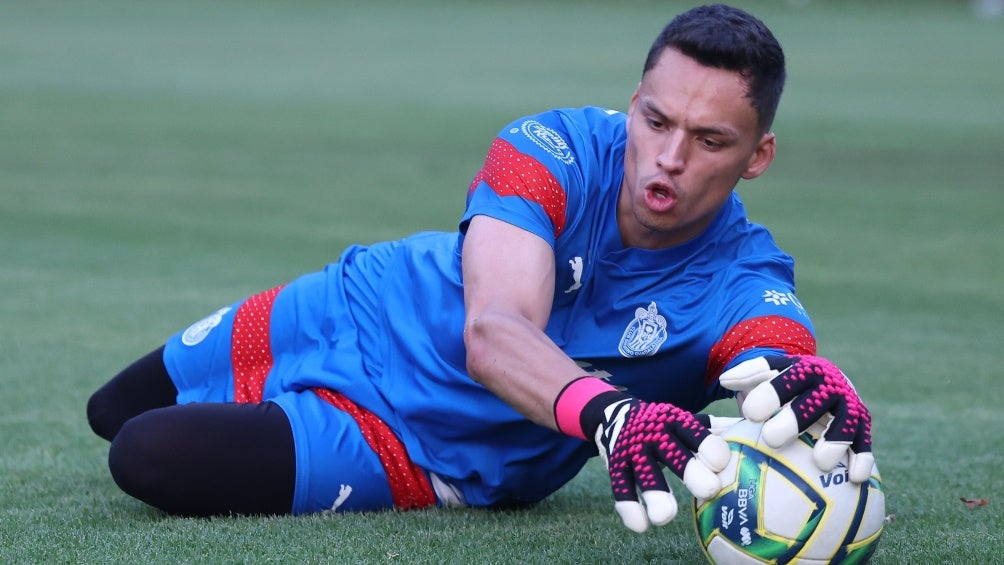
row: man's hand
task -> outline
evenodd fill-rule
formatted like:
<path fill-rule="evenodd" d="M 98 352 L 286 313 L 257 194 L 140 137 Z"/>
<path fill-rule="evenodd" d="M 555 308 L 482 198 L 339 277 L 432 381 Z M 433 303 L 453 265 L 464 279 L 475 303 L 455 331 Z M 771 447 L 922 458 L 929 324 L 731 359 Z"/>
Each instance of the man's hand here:
<path fill-rule="evenodd" d="M 821 357 L 774 355 L 756 358 L 742 363 L 720 375 L 720 382 L 725 388 L 745 394 L 742 404 L 743 416 L 754 422 L 766 422 L 763 427 L 763 440 L 771 447 L 778 448 L 789 442 L 817 422 L 825 423 L 825 429 L 813 452 L 814 461 L 824 471 L 831 471 L 849 449 L 849 477 L 852 482 L 864 482 L 870 477 L 874 461 L 871 445 L 871 417 L 848 378 L 831 362 Z"/>
<path fill-rule="evenodd" d="M 596 430 L 595 440 L 609 471 L 616 510 L 628 528 L 639 533 L 646 531 L 650 522 L 660 527 L 672 520 L 677 512 L 677 503 L 660 467 L 664 464 L 681 479 L 694 496 L 706 498 L 718 492 L 722 486 L 717 473 L 727 465 L 730 457 L 728 445 L 719 437 L 714 435 L 689 412 L 670 404 L 644 402 L 626 396 L 604 407 L 602 420 Z M 639 490 L 645 506 L 637 499 Z"/>
<path fill-rule="evenodd" d="M 705 416 L 701 419 L 671 404 L 643 402 L 594 377 L 581 377 L 568 383 L 555 399 L 554 408 L 556 428 L 566 434 L 584 439 L 593 438 L 610 475 L 616 510 L 628 528 L 639 533 L 646 531 L 650 524 L 664 525 L 673 519 L 677 512 L 677 503 L 661 469 L 661 464 L 669 467 L 696 497 L 706 498 L 718 492 L 722 486 L 716 473 L 724 469 L 731 457 L 727 443 L 708 429 L 713 420 Z"/>

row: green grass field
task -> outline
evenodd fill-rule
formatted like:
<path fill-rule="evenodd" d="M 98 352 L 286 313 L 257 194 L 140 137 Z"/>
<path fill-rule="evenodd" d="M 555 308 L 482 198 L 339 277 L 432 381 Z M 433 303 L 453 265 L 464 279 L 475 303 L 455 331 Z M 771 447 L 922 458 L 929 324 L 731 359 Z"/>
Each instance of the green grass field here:
<path fill-rule="evenodd" d="M 529 511 L 440 510 L 362 515 L 197 520 L 166 517 L 119 492 L 106 470 L 107 444 L 90 433 L 83 410 L 89 394 L 129 362 L 216 307 L 322 267 L 350 243 L 394 238 L 420 229 L 454 229 L 466 188 L 496 130 L 520 115 L 559 106 L 597 104 L 625 110 L 650 40 L 685 3 L 529 2 L 165 2 L 9 0 L 0 13 L 0 562 L 91 563 L 265 562 L 620 563 L 703 561 L 686 512 L 668 527 L 638 536 L 621 527 L 598 462 L 543 504 Z M 892 514 L 875 563 L 1000 563 L 1004 558 L 1004 416 L 1004 346 L 1004 105 L 1004 19 L 980 20 L 962 1 L 874 3 L 826 1 L 742 3 L 771 25 L 787 50 L 790 78 L 776 124 L 780 153 L 769 173 L 741 189 L 754 220 L 768 225 L 798 261 L 799 297 L 813 315 L 822 351 L 849 372 L 874 414 L 875 447 Z M 959 497 L 988 498 L 989 505 L 970 510 Z"/>

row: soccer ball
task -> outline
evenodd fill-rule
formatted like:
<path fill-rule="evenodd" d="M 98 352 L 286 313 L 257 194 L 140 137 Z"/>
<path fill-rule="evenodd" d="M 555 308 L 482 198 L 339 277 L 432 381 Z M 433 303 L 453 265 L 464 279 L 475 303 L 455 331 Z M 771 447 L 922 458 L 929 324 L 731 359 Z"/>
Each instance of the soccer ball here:
<path fill-rule="evenodd" d="M 884 524 L 884 492 L 878 469 L 874 467 L 869 481 L 861 484 L 850 483 L 847 472 L 847 457 L 830 472 L 820 471 L 812 459 L 812 448 L 821 429 L 816 426 L 780 450 L 775 450 L 759 441 L 762 424 L 741 420 L 722 434 L 732 450 L 729 465 L 719 475 L 724 486 L 720 492 L 706 500 L 693 499 L 694 519 L 699 540 L 708 558 L 715 564 L 803 563 L 808 564 L 841 563 L 865 563 L 876 549 Z"/>

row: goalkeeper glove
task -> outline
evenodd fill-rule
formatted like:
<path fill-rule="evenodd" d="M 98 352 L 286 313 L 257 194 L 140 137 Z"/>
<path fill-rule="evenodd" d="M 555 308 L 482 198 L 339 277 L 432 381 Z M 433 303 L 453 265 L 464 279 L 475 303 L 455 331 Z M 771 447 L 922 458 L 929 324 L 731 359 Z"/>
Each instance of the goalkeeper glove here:
<path fill-rule="evenodd" d="M 678 506 L 660 466 L 665 465 L 681 479 L 694 496 L 706 498 L 718 492 L 722 486 L 717 473 L 728 464 L 730 453 L 726 442 L 714 434 L 692 414 L 671 404 L 643 402 L 593 377 L 583 377 L 568 384 L 555 401 L 555 413 L 559 431 L 582 438 L 592 437 L 609 472 L 616 510 L 627 528 L 639 533 L 646 531 L 650 523 L 661 527 L 676 517 Z"/>
<path fill-rule="evenodd" d="M 849 449 L 848 469 L 850 481 L 858 483 L 866 481 L 870 477 L 874 462 L 871 443 L 871 417 L 849 380 L 839 368 L 825 358 L 809 356 L 769 355 L 746 361 L 724 372 L 719 379 L 722 386 L 745 395 L 741 408 L 744 416 L 755 422 L 765 422 L 762 434 L 766 444 L 775 448 L 782 447 L 818 421 L 826 427 L 813 451 L 813 458 L 818 467 L 826 472 L 833 469 Z"/>

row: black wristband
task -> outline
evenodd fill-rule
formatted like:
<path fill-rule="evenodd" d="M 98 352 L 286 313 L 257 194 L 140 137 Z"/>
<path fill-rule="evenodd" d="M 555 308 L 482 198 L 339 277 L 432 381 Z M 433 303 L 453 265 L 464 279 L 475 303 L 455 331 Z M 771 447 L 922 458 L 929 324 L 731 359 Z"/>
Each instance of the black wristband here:
<path fill-rule="evenodd" d="M 591 439 L 595 436 L 596 431 L 606 420 L 604 413 L 605 408 L 620 400 L 633 400 L 632 396 L 626 393 L 619 391 L 608 391 L 600 394 L 589 401 L 585 406 L 580 414 L 580 424 L 584 433 Z"/>

